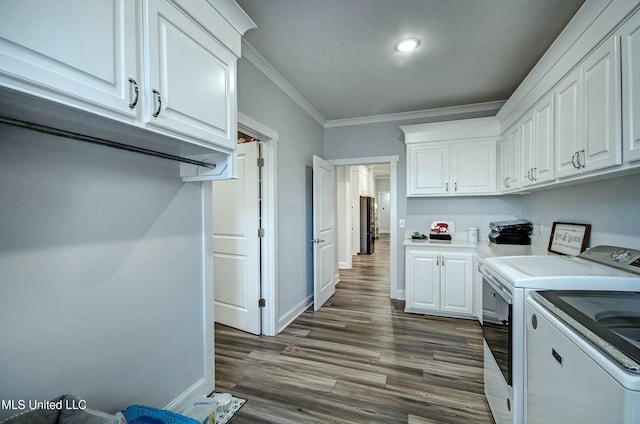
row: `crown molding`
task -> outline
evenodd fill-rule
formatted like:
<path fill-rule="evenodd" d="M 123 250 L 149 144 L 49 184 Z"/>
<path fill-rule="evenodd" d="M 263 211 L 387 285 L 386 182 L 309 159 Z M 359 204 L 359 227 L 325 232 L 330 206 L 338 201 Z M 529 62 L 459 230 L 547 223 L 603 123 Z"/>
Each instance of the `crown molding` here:
<path fill-rule="evenodd" d="M 327 121 L 324 125 L 325 128 L 359 125 L 403 120 L 436 118 L 445 116 L 450 117 L 458 115 L 480 112 L 492 112 L 494 116 L 502 107 L 506 101 L 495 101 L 489 102 L 466 105 L 431 109 L 409 112 L 376 115 Z"/>
<path fill-rule="evenodd" d="M 265 58 L 256 51 L 254 47 L 243 38 L 242 41 L 242 57 L 246 58 L 251 63 L 289 97 L 322 126 L 325 126 L 326 120 L 319 111 L 296 90 Z"/>

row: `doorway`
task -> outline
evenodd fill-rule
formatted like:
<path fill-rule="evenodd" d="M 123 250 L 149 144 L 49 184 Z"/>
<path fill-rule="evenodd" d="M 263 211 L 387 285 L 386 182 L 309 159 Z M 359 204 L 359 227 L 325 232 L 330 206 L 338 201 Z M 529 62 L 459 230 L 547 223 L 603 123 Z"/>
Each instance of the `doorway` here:
<path fill-rule="evenodd" d="M 276 249 L 277 243 L 275 177 L 278 133 L 239 112 L 238 117 L 238 130 L 244 142 L 236 150 L 237 164 L 233 172 L 234 178 L 227 181 L 214 182 L 212 187 L 214 207 L 214 272 L 215 278 L 214 321 L 254 334 L 276 335 L 276 315 L 278 306 L 276 294 Z"/>
<path fill-rule="evenodd" d="M 355 242 L 352 231 L 354 227 L 354 211 L 352 204 L 355 193 L 360 194 L 359 190 L 355 191 L 352 182 L 356 176 L 356 172 L 352 170 L 361 166 L 368 167 L 374 167 L 378 165 L 388 165 L 388 186 L 386 190 L 380 190 L 389 193 L 389 204 L 388 208 L 389 222 L 389 243 L 390 281 L 389 294 L 391 299 L 403 299 L 405 294 L 398 290 L 397 274 L 398 254 L 397 229 L 395 224 L 397 220 L 397 168 L 398 156 L 385 156 L 383 157 L 375 157 L 344 159 L 333 160 L 330 162 L 337 166 L 338 208 L 338 231 L 339 253 L 339 266 L 344 269 L 352 266 L 352 253 L 356 252 Z M 377 189 L 373 191 L 374 198 L 377 194 Z M 378 232 L 379 230 L 379 210 L 378 213 Z M 362 178 L 358 175 L 358 181 Z M 347 251 L 351 254 L 343 254 Z"/>

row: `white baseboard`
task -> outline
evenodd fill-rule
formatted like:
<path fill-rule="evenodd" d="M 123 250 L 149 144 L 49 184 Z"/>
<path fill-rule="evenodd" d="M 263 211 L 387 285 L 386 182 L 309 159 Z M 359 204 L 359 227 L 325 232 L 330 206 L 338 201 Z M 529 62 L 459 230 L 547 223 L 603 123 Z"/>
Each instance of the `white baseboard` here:
<path fill-rule="evenodd" d="M 396 291 L 392 297 L 392 299 L 397 300 L 406 300 L 406 290 L 396 290 Z"/>
<path fill-rule="evenodd" d="M 309 295 L 308 297 L 278 319 L 277 330 L 276 334 L 280 333 L 284 329 L 309 307 L 313 305 L 313 295 Z"/>
<path fill-rule="evenodd" d="M 162 409 L 178 412 L 186 409 L 187 406 L 193 404 L 197 400 L 208 395 L 216 389 L 213 387 L 207 387 L 205 379 L 201 378 L 189 388 L 168 404 Z"/>

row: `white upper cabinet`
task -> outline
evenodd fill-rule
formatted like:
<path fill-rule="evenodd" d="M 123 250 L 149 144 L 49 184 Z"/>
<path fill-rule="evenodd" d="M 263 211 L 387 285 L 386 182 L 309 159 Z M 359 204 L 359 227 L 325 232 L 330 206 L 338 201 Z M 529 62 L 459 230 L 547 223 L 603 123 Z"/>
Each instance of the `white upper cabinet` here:
<path fill-rule="evenodd" d="M 143 118 L 147 125 L 157 127 L 230 149 L 234 149 L 236 137 L 236 95 L 235 91 L 236 71 L 236 58 L 212 37 L 197 25 L 171 3 L 163 1 L 145 1 L 145 29 L 147 33 L 148 56 L 147 79 L 145 83 L 145 100 L 148 106 L 144 111 Z"/>
<path fill-rule="evenodd" d="M 506 192 L 516 190 L 520 188 L 521 147 L 520 138 L 520 127 L 517 123 L 507 130 L 500 143 L 500 151 L 499 160 L 501 173 L 500 178 L 500 192 Z"/>
<path fill-rule="evenodd" d="M 556 99 L 556 130 L 557 136 L 556 153 L 557 157 L 556 168 L 557 177 L 564 177 L 615 166 L 622 163 L 620 92 L 618 37 L 612 37 L 592 53 L 571 73 L 561 81 L 554 91 Z"/>
<path fill-rule="evenodd" d="M 520 172 L 521 186 L 524 187 L 552 180 L 554 178 L 553 165 L 553 147 L 554 143 L 553 120 L 553 97 L 550 95 L 546 95 L 531 109 L 521 118 L 519 126 L 521 145 L 521 155 L 522 159 Z"/>
<path fill-rule="evenodd" d="M 576 69 L 561 81 L 554 91 L 556 106 L 556 116 L 555 120 L 556 136 L 556 175 L 560 177 L 573 174 L 578 168 L 578 163 L 576 159 L 576 153 L 581 149 L 581 102 L 580 79 L 580 69 Z"/>
<path fill-rule="evenodd" d="M 497 145 L 497 139 L 490 140 L 474 140 L 463 142 L 455 142 L 451 144 L 452 156 L 452 165 L 451 180 L 453 185 L 452 190 L 452 194 L 471 194 L 496 193 Z"/>
<path fill-rule="evenodd" d="M 622 67 L 622 90 L 623 112 L 623 158 L 625 162 L 637 161 L 640 160 L 640 13 L 636 13 L 621 29 Z"/>
<path fill-rule="evenodd" d="M 135 2 L 127 0 L 86 1 L 81 0 L 61 2 L 49 1 L 22 0 L 3 3 L 0 7 L 0 85 L 34 95 L 71 105 L 110 111 L 131 118 L 135 117 L 136 87 L 140 79 L 137 66 Z"/>
<path fill-rule="evenodd" d="M 141 147 L 153 150 L 153 146 L 165 153 L 192 157 L 196 159 L 213 158 L 218 166 L 216 172 L 230 174 L 232 166 L 228 160 L 236 145 L 236 60 L 240 55 L 241 35 L 255 25 L 234 2 L 222 0 L 103 0 L 99 1 L 71 0 L 56 2 L 22 0 L 0 4 L 0 86 L 43 100 L 71 107 L 61 117 L 74 131 L 94 135 L 97 129 L 109 127 L 108 135 L 115 134 Z M 46 106 L 44 116 L 31 114 L 22 118 L 51 124 L 56 107 Z M 83 124 L 87 112 L 92 114 L 93 124 Z M 108 120 L 104 126 L 95 124 L 97 117 Z"/>
<path fill-rule="evenodd" d="M 444 196 L 497 194 L 497 141 L 499 133 L 499 127 L 495 118 L 479 118 L 466 120 L 407 126 L 401 127 L 405 134 L 405 142 L 407 146 L 407 196 Z"/>
<path fill-rule="evenodd" d="M 407 196 L 444 195 L 449 194 L 450 160 L 450 145 L 447 143 L 421 143 L 417 144 L 412 144 L 407 146 Z"/>

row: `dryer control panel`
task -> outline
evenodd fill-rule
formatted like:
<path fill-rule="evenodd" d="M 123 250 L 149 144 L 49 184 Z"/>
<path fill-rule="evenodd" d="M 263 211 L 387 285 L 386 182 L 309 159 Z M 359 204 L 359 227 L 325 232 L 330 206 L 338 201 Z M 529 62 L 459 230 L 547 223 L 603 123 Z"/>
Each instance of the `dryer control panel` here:
<path fill-rule="evenodd" d="M 637 274 L 640 274 L 640 250 L 616 246 L 609 246 L 603 245 L 601 246 L 596 246 L 583 252 L 579 257 L 619 269 L 625 271 Z"/>

